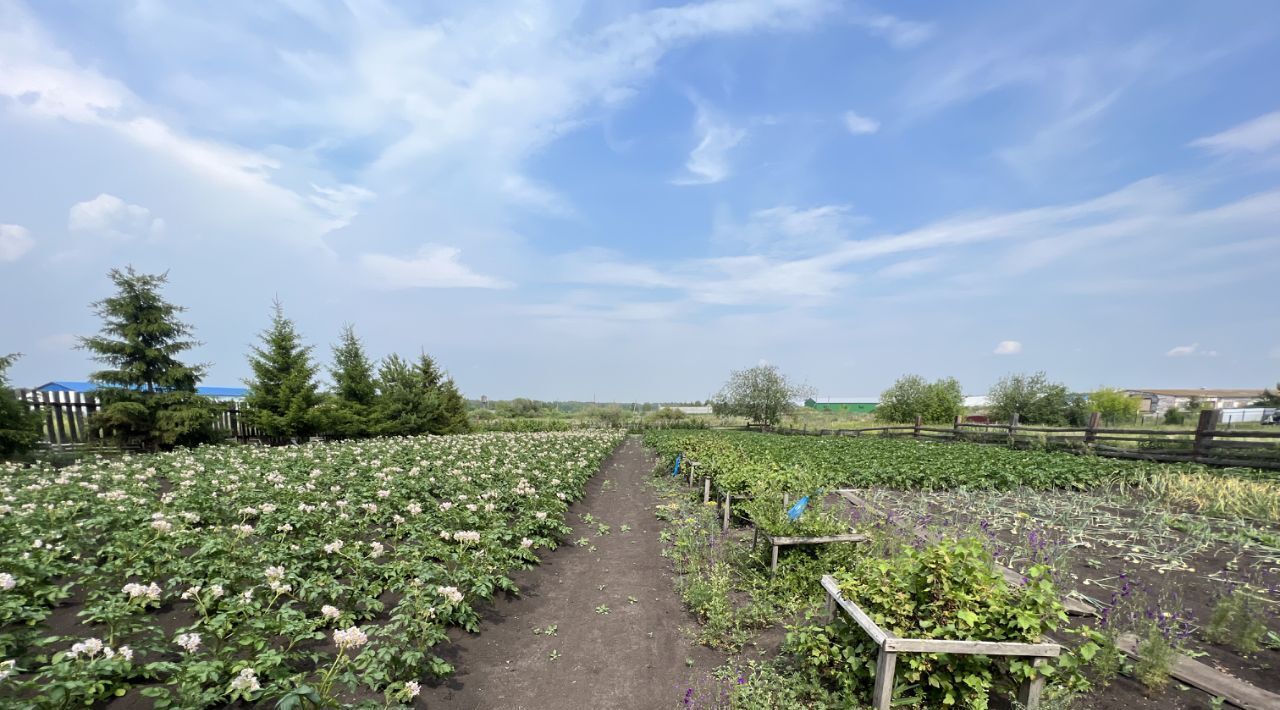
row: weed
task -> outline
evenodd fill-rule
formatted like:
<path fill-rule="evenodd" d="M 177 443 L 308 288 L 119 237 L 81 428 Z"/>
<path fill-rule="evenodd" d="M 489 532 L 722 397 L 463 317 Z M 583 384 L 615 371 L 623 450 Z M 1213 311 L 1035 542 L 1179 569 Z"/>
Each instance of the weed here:
<path fill-rule="evenodd" d="M 1268 630 L 1263 620 L 1264 610 L 1261 601 L 1245 590 L 1233 585 L 1224 596 L 1218 600 L 1212 611 L 1204 632 L 1206 638 L 1213 643 L 1232 647 L 1244 655 L 1256 653 L 1262 649 Z"/>

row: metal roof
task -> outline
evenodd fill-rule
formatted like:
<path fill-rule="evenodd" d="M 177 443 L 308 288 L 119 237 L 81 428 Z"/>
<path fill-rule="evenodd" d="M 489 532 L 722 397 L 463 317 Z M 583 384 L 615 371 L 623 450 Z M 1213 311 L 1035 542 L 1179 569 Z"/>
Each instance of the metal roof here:
<path fill-rule="evenodd" d="M 1181 397 L 1245 398 L 1262 396 L 1262 389 L 1189 389 L 1130 389 L 1125 391 L 1129 392 L 1146 393 L 1150 394 Z"/>
<path fill-rule="evenodd" d="M 91 382 L 79 381 L 52 381 L 36 388 L 37 391 L 54 392 L 66 392 L 89 393 L 97 390 L 97 385 Z M 196 390 L 197 394 L 210 397 L 243 397 L 247 395 L 248 389 L 244 387 L 197 386 Z"/>

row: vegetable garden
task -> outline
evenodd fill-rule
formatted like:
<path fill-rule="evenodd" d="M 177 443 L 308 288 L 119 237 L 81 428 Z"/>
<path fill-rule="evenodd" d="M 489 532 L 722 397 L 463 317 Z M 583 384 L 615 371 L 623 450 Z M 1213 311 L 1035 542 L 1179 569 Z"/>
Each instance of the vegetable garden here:
<path fill-rule="evenodd" d="M 961 443 L 938 443 L 908 439 L 791 437 L 741 432 L 650 432 L 645 439 L 668 463 L 658 480 L 672 502 L 660 514 L 674 523 L 672 554 L 682 575 L 678 584 L 690 607 L 713 632 L 703 638 L 734 651 L 758 644 L 780 648 L 778 660 L 762 664 L 750 653 L 689 688 L 690 706 L 766 708 L 794 706 L 844 707 L 850 698 L 869 705 L 877 664 L 876 644 L 848 616 L 822 613 L 827 598 L 818 580 L 829 574 L 841 593 L 887 632 L 907 638 L 1062 644 L 1064 653 L 1033 668 L 1028 659 L 922 653 L 899 658 L 892 695 L 895 706 L 986 708 L 990 698 L 1012 696 L 1020 684 L 1038 674 L 1049 681 L 1044 703 L 1092 707 L 1205 707 L 1229 702 L 1245 707 L 1275 707 L 1280 689 L 1280 484 L 1275 475 L 1251 470 L 1147 463 Z M 710 480 L 712 504 L 731 495 L 733 519 L 771 537 L 862 533 L 865 542 L 790 548 L 773 577 L 767 555 L 753 546 L 754 533 L 734 526 L 721 535 L 719 514 L 701 502 L 704 477 Z M 1181 693 L 1187 663 L 1222 677 L 1222 684 Z M 678 455 L 693 466 L 696 494 L 673 488 L 670 465 Z M 787 619 L 785 641 L 771 631 L 777 618 Z M 786 514 L 802 495 L 810 507 L 797 515 Z"/>
<path fill-rule="evenodd" d="M 5 685 L 0 707 L 70 707 L 129 695 L 164 708 L 270 703 L 282 708 L 336 705 L 396 706 L 410 703 L 425 682 L 453 670 L 432 649 L 448 642 L 448 628 L 477 629 L 476 603 L 514 586 L 509 574 L 537 563 L 539 550 L 555 547 L 565 530 L 564 513 L 623 435 L 616 432 L 584 431 L 382 439 L 273 448 L 217 447 L 82 463 L 62 469 L 5 465 L 0 514 L 0 678 Z"/>

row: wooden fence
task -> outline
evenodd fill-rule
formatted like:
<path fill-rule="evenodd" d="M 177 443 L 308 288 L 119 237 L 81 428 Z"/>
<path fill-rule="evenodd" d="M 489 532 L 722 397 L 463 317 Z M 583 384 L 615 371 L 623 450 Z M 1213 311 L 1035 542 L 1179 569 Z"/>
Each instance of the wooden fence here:
<path fill-rule="evenodd" d="M 1100 427 L 1100 416 L 1095 412 L 1085 427 L 1041 427 L 1020 425 L 1016 414 L 1008 424 L 986 423 L 967 423 L 958 416 L 950 427 L 924 424 L 918 416 L 913 425 L 893 425 L 852 429 L 805 429 L 762 427 L 762 431 L 792 435 L 859 436 L 869 435 L 900 436 L 945 441 L 965 441 L 1021 447 L 1042 447 L 1103 456 L 1167 462 L 1191 462 L 1222 466 L 1240 466 L 1280 470 L 1280 427 L 1275 431 L 1256 429 L 1220 429 L 1220 411 L 1203 409 L 1195 429 L 1184 430 Z"/>
<path fill-rule="evenodd" d="M 45 391 L 18 389 L 14 393 L 28 408 L 41 416 L 43 440 L 50 446 L 66 448 L 96 447 L 107 445 L 107 433 L 93 426 L 91 417 L 100 407 L 93 394 L 67 391 Z M 225 434 L 226 438 L 244 441 L 262 436 L 260 432 L 248 424 L 245 415 L 248 408 L 240 401 L 225 401 L 223 410 L 218 414 L 213 423 L 214 430 Z"/>

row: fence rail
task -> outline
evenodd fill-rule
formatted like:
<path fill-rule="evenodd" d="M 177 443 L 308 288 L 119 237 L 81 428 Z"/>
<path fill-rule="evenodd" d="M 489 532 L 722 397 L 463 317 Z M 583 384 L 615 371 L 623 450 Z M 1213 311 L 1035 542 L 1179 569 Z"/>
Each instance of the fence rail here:
<path fill-rule="evenodd" d="M 1168 462 L 1189 462 L 1222 466 L 1241 466 L 1280 471 L 1280 426 L 1276 431 L 1256 430 L 1218 430 L 1221 413 L 1216 410 L 1202 410 L 1195 429 L 1175 430 L 1127 428 L 1102 428 L 1098 413 L 1094 413 L 1085 427 L 1045 427 L 1020 425 L 1016 414 L 1009 423 L 971 423 L 957 417 L 950 427 L 923 424 L 919 416 L 912 425 L 893 425 L 848 429 L 802 429 L 760 426 L 761 431 L 791 435 L 852 436 L 900 436 L 941 441 L 965 441 L 1023 447 L 1039 445 L 1075 452 L 1109 457 Z"/>
<path fill-rule="evenodd" d="M 14 395 L 32 411 L 40 415 L 43 441 L 52 447 L 67 448 L 86 448 L 103 446 L 109 439 L 109 433 L 95 427 L 91 417 L 102 407 L 92 394 L 67 391 L 54 392 L 24 389 L 16 389 Z M 213 420 L 213 429 L 229 438 L 244 441 L 261 437 L 262 433 L 248 424 L 246 417 L 247 408 L 242 401 L 226 401 L 223 408 Z"/>

